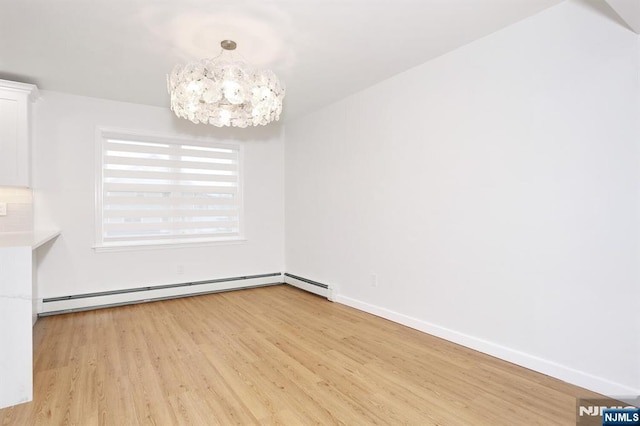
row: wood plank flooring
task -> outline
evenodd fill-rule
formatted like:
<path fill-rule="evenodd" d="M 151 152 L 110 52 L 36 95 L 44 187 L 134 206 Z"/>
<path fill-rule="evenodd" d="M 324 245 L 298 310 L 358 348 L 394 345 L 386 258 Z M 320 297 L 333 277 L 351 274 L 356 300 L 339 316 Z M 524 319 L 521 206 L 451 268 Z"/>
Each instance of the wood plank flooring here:
<path fill-rule="evenodd" d="M 283 285 L 41 318 L 34 328 L 34 401 L 0 411 L 0 425 L 179 425 L 280 424 L 284 425 L 329 424 L 363 425 L 374 424 L 449 425 L 575 425 L 576 397 L 599 397 L 591 392 L 371 315 L 323 299 L 288 286 Z"/>

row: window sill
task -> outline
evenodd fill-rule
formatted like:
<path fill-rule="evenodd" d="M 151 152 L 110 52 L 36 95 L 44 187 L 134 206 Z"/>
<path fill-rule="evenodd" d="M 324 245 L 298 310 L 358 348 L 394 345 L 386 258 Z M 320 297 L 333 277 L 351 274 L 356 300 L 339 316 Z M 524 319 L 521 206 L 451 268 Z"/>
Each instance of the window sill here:
<path fill-rule="evenodd" d="M 192 242 L 157 244 L 140 244 L 136 245 L 132 244 L 128 245 L 100 246 L 93 246 L 94 252 L 112 252 L 129 251 L 175 249 L 187 248 L 208 247 L 223 245 L 242 244 L 246 243 L 248 241 L 242 237 L 238 239 L 212 241 Z"/>

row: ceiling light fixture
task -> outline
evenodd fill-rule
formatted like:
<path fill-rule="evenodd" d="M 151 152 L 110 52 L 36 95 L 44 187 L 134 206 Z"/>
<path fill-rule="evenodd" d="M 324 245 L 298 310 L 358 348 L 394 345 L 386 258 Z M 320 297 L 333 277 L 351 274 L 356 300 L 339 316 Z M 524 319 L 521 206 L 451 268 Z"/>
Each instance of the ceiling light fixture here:
<path fill-rule="evenodd" d="M 217 57 L 190 63 L 184 66 L 178 64 L 167 78 L 168 88 L 171 99 L 171 108 L 177 116 L 187 119 L 195 123 L 207 123 L 218 127 L 231 126 L 244 128 L 249 126 L 264 125 L 279 119 L 282 109 L 282 103 L 285 91 L 277 77 L 271 70 L 256 70 L 247 65 L 245 61 L 232 53 L 236 46 L 235 41 L 225 40 L 221 42 L 222 52 Z"/>

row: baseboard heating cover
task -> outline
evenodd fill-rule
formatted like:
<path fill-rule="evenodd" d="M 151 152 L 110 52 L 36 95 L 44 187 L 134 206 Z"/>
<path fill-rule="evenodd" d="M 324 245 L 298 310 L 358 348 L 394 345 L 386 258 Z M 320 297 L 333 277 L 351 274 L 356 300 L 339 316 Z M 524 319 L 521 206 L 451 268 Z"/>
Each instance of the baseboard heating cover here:
<path fill-rule="evenodd" d="M 288 273 L 284 273 L 284 281 L 285 283 L 301 289 L 321 296 L 333 301 L 333 294 L 332 290 L 329 285 Z"/>
<path fill-rule="evenodd" d="M 225 278 L 202 281 L 134 288 L 48 298 L 43 299 L 39 316 L 45 316 L 117 306 L 205 294 L 234 290 L 282 284 L 283 280 L 282 272 L 274 273 Z"/>

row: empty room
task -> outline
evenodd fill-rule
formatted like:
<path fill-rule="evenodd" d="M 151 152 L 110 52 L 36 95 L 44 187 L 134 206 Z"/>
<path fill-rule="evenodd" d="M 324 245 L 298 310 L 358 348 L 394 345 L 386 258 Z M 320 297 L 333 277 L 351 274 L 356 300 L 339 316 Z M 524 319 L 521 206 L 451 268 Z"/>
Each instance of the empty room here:
<path fill-rule="evenodd" d="M 640 0 L 272 0 L 266 1 L 0 0 L 0 425 L 408 424 L 413 425 L 640 425 Z"/>

